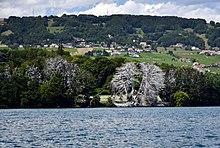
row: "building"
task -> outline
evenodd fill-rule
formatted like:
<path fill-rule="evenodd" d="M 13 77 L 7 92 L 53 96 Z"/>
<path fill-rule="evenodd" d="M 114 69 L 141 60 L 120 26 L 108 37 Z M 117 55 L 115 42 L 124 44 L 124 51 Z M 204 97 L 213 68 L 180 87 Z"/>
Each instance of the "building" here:
<path fill-rule="evenodd" d="M 198 62 L 194 62 L 192 65 L 193 68 L 196 69 L 201 72 L 209 71 L 209 69 L 207 69 L 205 64 L 201 64 Z"/>
<path fill-rule="evenodd" d="M 111 54 L 111 56 L 116 56 L 121 54 L 121 53 L 117 51 L 113 51 Z"/>
<path fill-rule="evenodd" d="M 203 54 L 209 56 L 220 55 L 220 51 L 212 50 L 203 50 L 198 54 Z"/>

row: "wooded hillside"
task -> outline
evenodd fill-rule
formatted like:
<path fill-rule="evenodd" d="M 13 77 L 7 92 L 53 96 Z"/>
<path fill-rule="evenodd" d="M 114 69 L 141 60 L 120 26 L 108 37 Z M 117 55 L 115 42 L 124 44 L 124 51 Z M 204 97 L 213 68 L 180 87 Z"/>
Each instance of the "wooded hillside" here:
<path fill-rule="evenodd" d="M 187 45 L 195 46 L 199 48 L 205 48 L 205 42 L 201 35 L 205 35 L 208 40 L 208 44 L 212 47 L 220 47 L 220 23 L 215 23 L 213 20 L 209 23 L 202 19 L 190 19 L 168 16 L 161 17 L 159 16 L 147 16 L 123 15 L 101 16 L 99 17 L 91 15 L 64 15 L 61 17 L 54 16 L 36 17 L 16 17 L 12 16 L 4 20 L 5 23 L 1 24 L 0 29 L 0 41 L 5 44 L 10 45 L 40 45 L 52 43 L 74 43 L 79 39 L 84 39 L 84 40 L 96 43 L 104 42 L 108 44 L 112 42 L 116 42 L 122 45 L 132 43 L 133 40 L 142 41 L 149 41 L 156 42 L 161 46 L 165 47 L 179 43 Z"/>

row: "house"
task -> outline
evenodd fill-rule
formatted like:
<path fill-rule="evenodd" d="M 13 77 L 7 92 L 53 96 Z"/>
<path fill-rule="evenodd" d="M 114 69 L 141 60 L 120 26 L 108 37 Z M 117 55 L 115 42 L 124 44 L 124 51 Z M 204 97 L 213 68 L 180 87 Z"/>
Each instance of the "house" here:
<path fill-rule="evenodd" d="M 42 47 L 47 48 L 50 46 L 45 44 L 45 45 Z"/>
<path fill-rule="evenodd" d="M 188 58 L 179 58 L 178 61 L 181 62 L 192 62 L 192 60 Z"/>
<path fill-rule="evenodd" d="M 101 42 L 101 47 L 107 48 L 108 46 L 105 42 Z"/>
<path fill-rule="evenodd" d="M 147 47 L 147 43 L 145 42 L 140 42 L 140 44 L 142 48 L 146 48 Z"/>
<path fill-rule="evenodd" d="M 173 46 L 175 47 L 182 48 L 184 45 L 181 43 L 177 43 L 177 44 Z"/>
<path fill-rule="evenodd" d="M 19 48 L 24 48 L 24 46 L 23 45 L 19 45 Z"/>
<path fill-rule="evenodd" d="M 64 43 L 66 44 L 62 44 L 64 48 L 73 48 L 73 47 L 72 43 Z"/>
<path fill-rule="evenodd" d="M 117 47 L 117 43 L 116 42 L 112 42 L 110 45 L 110 48 L 116 48 Z"/>
<path fill-rule="evenodd" d="M 193 66 L 199 66 L 199 62 L 195 62 L 194 61 Z"/>
<path fill-rule="evenodd" d="M 51 43 L 50 48 L 57 48 L 60 47 L 56 44 L 52 44 Z"/>
<path fill-rule="evenodd" d="M 143 50 L 141 49 L 135 49 L 135 51 L 139 53 L 143 52 Z"/>
<path fill-rule="evenodd" d="M 201 50 L 197 47 L 194 46 L 190 49 L 195 50 Z"/>
<path fill-rule="evenodd" d="M 84 47 L 86 46 L 86 42 L 85 41 L 81 41 L 79 44 L 79 46 Z"/>
<path fill-rule="evenodd" d="M 36 45 L 36 48 L 41 48 L 41 45 Z"/>
<path fill-rule="evenodd" d="M 144 53 L 151 54 L 153 52 L 150 50 L 143 50 Z"/>
<path fill-rule="evenodd" d="M 203 50 L 198 54 L 203 54 L 209 56 L 220 55 L 220 51 L 210 50 Z"/>
<path fill-rule="evenodd" d="M 220 67 L 220 62 L 217 62 L 213 64 L 213 67 Z"/>
<path fill-rule="evenodd" d="M 91 51 L 87 51 L 89 52 L 85 53 L 85 55 L 92 56 L 109 56 L 110 54 L 105 50 L 93 50 Z"/>
<path fill-rule="evenodd" d="M 132 48 L 128 48 L 128 52 L 133 52 L 135 50 Z"/>
<path fill-rule="evenodd" d="M 0 24 L 1 26 L 6 25 L 7 25 L 7 22 L 4 21 L 4 19 L 0 19 Z"/>
<path fill-rule="evenodd" d="M 82 38 L 73 37 L 74 40 L 78 42 L 83 42 L 86 41 Z"/>
<path fill-rule="evenodd" d="M 120 52 L 114 51 L 111 53 L 111 56 L 116 56 L 122 54 Z"/>
<path fill-rule="evenodd" d="M 201 64 L 200 63 L 199 68 L 205 68 L 206 65 L 205 64 Z"/>
<path fill-rule="evenodd" d="M 135 58 L 140 58 L 140 55 L 136 54 L 132 54 L 132 55 L 129 56 Z"/>
<path fill-rule="evenodd" d="M 107 50 L 105 51 L 111 54 L 112 51 L 111 50 Z"/>
<path fill-rule="evenodd" d="M 205 64 L 201 64 L 198 62 L 194 62 L 192 65 L 193 68 L 196 69 L 201 72 L 209 71 L 209 69 L 207 69 Z"/>

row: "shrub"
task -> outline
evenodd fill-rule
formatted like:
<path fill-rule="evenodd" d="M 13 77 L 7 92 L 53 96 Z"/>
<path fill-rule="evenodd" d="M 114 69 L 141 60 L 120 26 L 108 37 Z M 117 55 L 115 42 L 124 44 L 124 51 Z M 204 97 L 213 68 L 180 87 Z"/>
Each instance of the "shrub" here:
<path fill-rule="evenodd" d="M 106 106 L 109 107 L 115 107 L 115 106 L 111 97 L 108 97 L 107 100 Z"/>
<path fill-rule="evenodd" d="M 99 95 L 95 95 L 95 97 L 94 95 L 90 102 L 89 106 L 92 107 L 100 107 L 101 105 L 100 100 L 100 96 Z"/>
<path fill-rule="evenodd" d="M 175 93 L 174 92 L 173 97 L 175 101 L 176 106 L 180 107 L 183 106 L 188 106 L 189 104 L 190 99 L 187 93 L 186 93 L 182 91 L 179 91 Z"/>

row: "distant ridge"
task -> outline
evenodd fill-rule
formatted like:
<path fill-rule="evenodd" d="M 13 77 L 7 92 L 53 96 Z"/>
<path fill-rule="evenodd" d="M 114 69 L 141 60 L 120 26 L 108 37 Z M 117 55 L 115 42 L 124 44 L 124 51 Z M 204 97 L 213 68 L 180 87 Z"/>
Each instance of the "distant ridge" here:
<path fill-rule="evenodd" d="M 54 43 L 76 43 L 76 38 L 81 38 L 88 42 L 93 42 L 95 43 L 104 42 L 108 44 L 115 42 L 119 44 L 124 45 L 142 41 L 153 42 L 161 46 L 167 47 L 179 43 L 200 48 L 213 47 L 220 47 L 220 23 L 216 23 L 212 21 L 208 23 L 203 19 L 190 19 L 173 16 L 157 16 L 135 15 L 115 15 L 107 16 L 81 15 L 67 15 L 65 14 L 60 17 L 57 16 L 19 17 L 12 16 L 5 20 L 5 23 L 1 24 L 0 29 L 0 39 L 3 43 L 8 45 L 12 44 L 25 45 L 39 45 Z M 10 34 L 4 33 L 6 32 L 10 32 Z"/>

